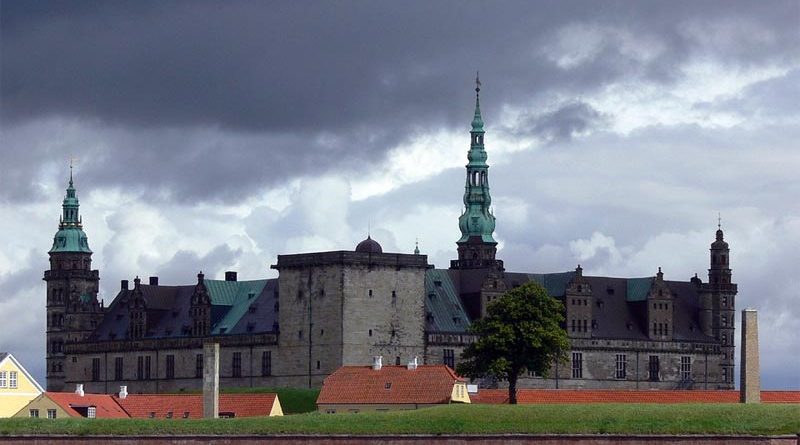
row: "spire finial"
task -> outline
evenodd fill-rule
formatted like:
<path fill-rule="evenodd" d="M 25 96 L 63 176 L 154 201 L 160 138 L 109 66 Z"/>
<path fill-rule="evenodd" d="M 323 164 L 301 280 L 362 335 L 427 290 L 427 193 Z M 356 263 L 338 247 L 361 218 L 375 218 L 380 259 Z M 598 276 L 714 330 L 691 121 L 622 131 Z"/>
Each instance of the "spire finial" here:
<path fill-rule="evenodd" d="M 476 85 L 475 92 L 476 90 L 476 95 L 479 95 L 481 84 L 479 77 L 479 71 L 476 71 Z"/>
<path fill-rule="evenodd" d="M 416 238 L 415 241 L 415 245 L 414 254 L 417 255 L 420 253 L 419 249 L 419 245 L 418 238 Z"/>
<path fill-rule="evenodd" d="M 722 213 L 718 212 L 718 229 L 721 230 L 721 214 Z"/>
<path fill-rule="evenodd" d="M 70 176 L 69 185 L 73 187 L 73 172 L 74 162 L 78 160 L 78 159 L 73 156 L 70 156 L 69 160 Z"/>

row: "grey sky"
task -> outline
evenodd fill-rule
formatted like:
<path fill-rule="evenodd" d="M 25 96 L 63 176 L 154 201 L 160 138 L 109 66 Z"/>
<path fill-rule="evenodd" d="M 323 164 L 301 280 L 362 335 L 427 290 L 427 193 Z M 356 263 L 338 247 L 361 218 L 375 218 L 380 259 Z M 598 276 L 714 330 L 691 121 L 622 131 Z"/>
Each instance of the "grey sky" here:
<path fill-rule="evenodd" d="M 800 378 L 786 370 L 800 368 L 800 343 L 783 333 L 800 330 L 800 311 L 792 303 L 800 275 L 790 272 L 800 240 L 797 169 L 800 110 L 800 5 L 797 1 L 582 2 L 254 2 L 114 1 L 33 2 L 4 0 L 0 5 L 0 151 L 1 242 L 8 247 L 0 256 L 0 314 L 38 306 L 24 317 L 0 315 L 14 336 L 0 338 L 0 350 L 7 348 L 43 376 L 44 289 L 40 277 L 57 220 L 69 155 L 78 157 L 76 178 L 84 219 L 105 299 L 112 299 L 120 279 L 159 273 L 163 282 L 190 283 L 200 267 L 211 276 L 233 267 L 249 278 L 268 276 L 276 254 L 350 247 L 363 237 L 369 223 L 386 250 L 412 250 L 415 237 L 439 268 L 455 255 L 468 129 L 474 101 L 472 81 L 481 70 L 491 180 L 502 257 L 510 270 L 546 272 L 571 269 L 580 261 L 588 273 L 643 276 L 663 266 L 668 277 L 682 280 L 697 272 L 703 277 L 717 211 L 722 212 L 742 306 L 758 307 L 765 325 L 763 364 L 766 386 L 800 388 Z"/>

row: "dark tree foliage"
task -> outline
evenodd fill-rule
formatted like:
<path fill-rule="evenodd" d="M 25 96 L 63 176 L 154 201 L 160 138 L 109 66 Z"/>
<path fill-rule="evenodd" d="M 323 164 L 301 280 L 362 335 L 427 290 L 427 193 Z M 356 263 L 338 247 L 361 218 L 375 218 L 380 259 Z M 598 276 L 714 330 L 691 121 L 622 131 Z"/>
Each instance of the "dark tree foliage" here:
<path fill-rule="evenodd" d="M 466 348 L 461 356 L 462 360 L 457 367 L 457 371 L 460 375 L 472 378 L 478 378 L 492 375 L 498 378 L 507 380 L 509 385 L 509 400 L 511 404 L 517 404 L 516 391 L 518 377 L 525 371 L 531 371 L 546 377 L 553 361 L 566 361 L 570 344 L 565 331 L 561 326 L 564 309 L 560 300 L 550 297 L 545 290 L 537 282 L 530 282 L 507 292 L 490 304 L 487 309 L 487 316 L 471 324 L 470 331 L 478 336 L 478 340 Z"/>

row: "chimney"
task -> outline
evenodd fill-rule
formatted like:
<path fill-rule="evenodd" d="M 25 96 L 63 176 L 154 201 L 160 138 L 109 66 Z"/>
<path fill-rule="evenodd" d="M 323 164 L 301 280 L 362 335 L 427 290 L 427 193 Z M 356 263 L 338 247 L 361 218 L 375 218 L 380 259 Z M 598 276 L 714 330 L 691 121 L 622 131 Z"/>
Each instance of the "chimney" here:
<path fill-rule="evenodd" d="M 409 371 L 410 370 L 416 370 L 418 366 L 418 360 L 417 356 L 415 356 L 412 361 L 409 362 L 407 367 Z"/>
<path fill-rule="evenodd" d="M 375 370 L 381 370 L 382 366 L 382 356 L 378 355 L 373 357 L 373 362 L 372 369 Z"/>
<path fill-rule="evenodd" d="M 85 393 L 84 390 L 84 385 L 82 384 L 77 384 L 76 387 L 75 393 L 79 395 L 80 397 L 84 397 Z"/>
<path fill-rule="evenodd" d="M 119 394 L 119 399 L 126 399 L 127 395 L 128 395 L 127 386 L 121 384 Z"/>
<path fill-rule="evenodd" d="M 235 271 L 226 271 L 225 274 L 225 281 L 229 281 L 236 282 L 237 280 L 237 272 Z"/>
<path fill-rule="evenodd" d="M 213 342 L 206 342 L 203 347 L 203 358 L 204 362 L 203 369 L 203 418 L 218 418 L 219 412 L 219 354 L 220 348 L 219 343 Z"/>
<path fill-rule="evenodd" d="M 758 342 L 757 311 L 751 308 L 747 308 L 742 311 L 741 346 L 740 381 L 740 403 L 760 403 L 760 376 Z"/>
<path fill-rule="evenodd" d="M 127 280 L 121 280 L 121 290 L 128 290 L 129 288 L 129 281 Z"/>
<path fill-rule="evenodd" d="M 158 286 L 159 284 L 159 280 L 157 276 L 153 276 L 149 277 L 149 285 L 154 286 Z"/>

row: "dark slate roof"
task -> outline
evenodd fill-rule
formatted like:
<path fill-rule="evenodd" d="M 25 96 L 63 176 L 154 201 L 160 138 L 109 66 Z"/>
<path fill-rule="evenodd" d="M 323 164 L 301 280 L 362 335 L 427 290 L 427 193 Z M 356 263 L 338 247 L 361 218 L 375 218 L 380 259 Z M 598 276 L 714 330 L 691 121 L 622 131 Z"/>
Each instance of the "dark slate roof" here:
<path fill-rule="evenodd" d="M 277 316 L 274 312 L 274 290 L 277 286 L 277 279 L 270 280 L 238 281 L 204 280 L 212 303 L 212 335 L 216 335 L 253 332 L 271 332 Z M 190 306 L 195 284 L 176 286 L 155 286 L 142 284 L 140 287 L 147 306 L 147 331 L 145 337 L 152 338 L 181 337 L 190 335 L 191 325 Z M 120 291 L 108 308 L 103 320 L 89 339 L 96 341 L 101 341 L 127 338 L 129 321 L 128 310 L 123 301 L 131 296 L 133 289 Z M 262 306 L 259 321 L 250 320 L 251 326 L 249 331 L 246 325 L 242 325 L 242 320 L 256 308 Z M 269 304 L 261 304 L 261 300 L 270 300 Z"/>
<path fill-rule="evenodd" d="M 437 269 L 428 269 L 425 278 L 426 304 L 426 330 L 433 332 L 465 332 L 470 325 L 470 321 L 458 293 L 456 285 L 449 270 Z"/>
<path fill-rule="evenodd" d="M 630 278 L 597 277 L 583 276 L 591 287 L 594 300 L 593 312 L 597 327 L 593 329 L 592 339 L 649 340 L 646 323 L 646 298 L 655 277 Z M 466 300 L 473 301 L 490 271 L 483 269 L 446 270 L 432 269 L 426 273 L 426 309 L 429 315 L 425 328 L 430 332 L 464 332 L 469 325 L 469 320 L 459 328 L 451 323 L 453 317 L 468 317 L 465 308 L 468 304 Z M 697 286 L 690 282 L 666 281 L 673 294 L 674 305 L 673 341 L 715 342 L 716 340 L 703 334 L 698 323 L 699 299 Z M 544 274 L 504 272 L 503 279 L 509 290 L 532 280 L 541 284 L 552 297 L 563 298 L 568 284 L 576 276 L 574 271 Z M 443 284 L 438 287 L 434 286 L 436 280 Z"/>

